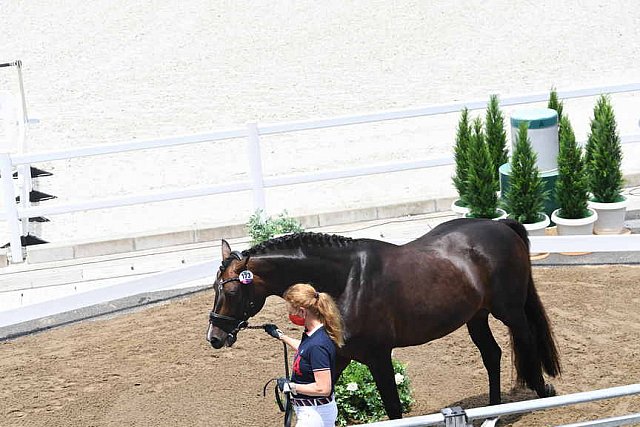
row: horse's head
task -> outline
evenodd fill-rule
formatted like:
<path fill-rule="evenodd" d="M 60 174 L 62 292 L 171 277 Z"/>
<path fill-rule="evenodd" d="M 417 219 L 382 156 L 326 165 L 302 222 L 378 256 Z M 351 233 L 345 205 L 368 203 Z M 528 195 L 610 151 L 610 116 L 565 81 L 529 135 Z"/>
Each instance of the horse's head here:
<path fill-rule="evenodd" d="M 213 348 L 218 349 L 225 345 L 231 346 L 236 342 L 238 332 L 247 326 L 248 319 L 259 311 L 264 304 L 266 296 L 259 289 L 261 281 L 259 275 L 250 270 L 250 257 L 236 251 L 232 251 L 228 243 L 222 239 L 222 261 L 214 284 L 215 292 L 214 304 L 209 316 L 209 325 L 207 333 L 207 339 Z"/>

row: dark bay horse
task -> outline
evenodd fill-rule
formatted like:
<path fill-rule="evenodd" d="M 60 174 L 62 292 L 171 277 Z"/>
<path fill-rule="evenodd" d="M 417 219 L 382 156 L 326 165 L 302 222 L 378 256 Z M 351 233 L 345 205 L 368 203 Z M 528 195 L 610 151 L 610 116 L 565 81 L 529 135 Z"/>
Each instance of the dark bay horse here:
<path fill-rule="evenodd" d="M 391 350 L 395 347 L 419 345 L 442 337 L 466 324 L 472 340 L 478 348 L 488 373 L 490 404 L 500 404 L 500 368 L 501 350 L 494 338 L 488 324 L 489 313 L 502 322 L 510 329 L 518 382 L 532 389 L 542 398 L 556 394 L 551 384 L 545 384 L 542 371 L 553 377 L 560 373 L 560 363 L 550 324 L 533 283 L 526 230 L 517 222 L 510 220 L 457 219 L 439 225 L 427 234 L 402 246 L 370 239 L 354 239 L 333 235 L 310 233 L 298 233 L 270 240 L 242 252 L 232 252 L 226 240 L 222 242 L 222 263 L 215 282 L 216 293 L 207 336 L 208 341 L 217 349 L 235 342 L 238 331 L 247 326 L 247 320 L 262 308 L 268 295 L 281 295 L 291 285 L 302 282 L 312 283 L 318 290 L 332 294 L 343 316 L 346 345 L 338 351 L 337 368 L 338 376 L 351 360 L 360 361 L 369 367 L 390 418 L 401 418 L 401 409 L 391 361 Z"/>

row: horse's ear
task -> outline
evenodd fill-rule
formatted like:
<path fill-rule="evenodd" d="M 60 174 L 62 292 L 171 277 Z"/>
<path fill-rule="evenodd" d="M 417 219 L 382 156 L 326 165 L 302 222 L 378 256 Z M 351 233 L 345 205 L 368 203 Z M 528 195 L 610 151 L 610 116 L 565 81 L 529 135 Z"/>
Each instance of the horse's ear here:
<path fill-rule="evenodd" d="M 232 252 L 229 244 L 226 240 L 222 239 L 221 242 L 222 256 L 222 260 L 224 260 L 228 258 L 231 254 L 231 252 Z"/>

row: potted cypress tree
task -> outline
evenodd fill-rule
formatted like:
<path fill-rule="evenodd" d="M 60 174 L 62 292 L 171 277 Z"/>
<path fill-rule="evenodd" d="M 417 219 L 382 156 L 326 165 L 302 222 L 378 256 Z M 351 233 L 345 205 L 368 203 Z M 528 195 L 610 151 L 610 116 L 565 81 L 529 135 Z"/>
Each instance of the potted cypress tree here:
<path fill-rule="evenodd" d="M 467 186 L 468 164 L 469 162 L 468 155 L 471 133 L 471 126 L 469 122 L 468 109 L 465 107 L 462 111 L 458 124 L 454 149 L 455 173 L 452 178 L 454 186 L 458 192 L 459 198 L 452 203 L 451 210 L 460 216 L 464 216 L 469 210 L 467 200 Z"/>
<path fill-rule="evenodd" d="M 504 117 L 499 107 L 499 103 L 498 96 L 494 94 L 490 98 L 486 111 L 485 123 L 486 135 L 486 143 L 489 149 L 490 156 L 494 166 L 494 175 L 495 191 L 499 191 L 499 167 L 508 162 L 508 152 L 506 147 L 507 143 L 506 133 L 504 125 Z"/>
<path fill-rule="evenodd" d="M 467 217 L 496 219 L 503 218 L 507 216 L 504 210 L 498 208 L 498 199 L 495 189 L 496 185 L 495 182 L 494 165 L 489 153 L 489 149 L 486 143 L 481 118 L 476 118 L 473 123 L 473 130 L 471 134 L 468 155 L 467 193 L 466 197 L 469 209 Z"/>
<path fill-rule="evenodd" d="M 623 178 L 621 167 L 622 159 L 622 148 L 614 112 L 608 96 L 602 95 L 598 100 L 594 109 L 594 116 L 591 122 L 591 130 L 587 141 L 586 152 L 586 165 L 588 180 L 588 188 L 591 194 L 589 206 L 598 212 L 598 219 L 594 225 L 594 233 L 599 234 L 619 234 L 623 231 L 627 200 L 622 196 Z"/>
<path fill-rule="evenodd" d="M 523 224 L 529 235 L 544 235 L 545 228 L 550 224 L 550 220 L 544 211 L 544 204 L 549 192 L 544 189 L 544 185 L 537 166 L 537 155 L 533 150 L 528 135 L 528 126 L 526 122 L 521 122 L 519 127 L 514 149 L 511 158 L 511 167 L 510 184 L 503 197 L 506 210 L 511 218 Z"/>
<path fill-rule="evenodd" d="M 558 96 L 557 92 L 555 88 L 551 88 L 550 96 L 547 107 L 556 111 L 558 115 L 558 122 L 559 124 L 562 118 L 563 107 L 563 103 L 558 97 Z"/>
<path fill-rule="evenodd" d="M 552 212 L 551 220 L 557 225 L 557 235 L 593 234 L 593 225 L 599 215 L 592 209 L 588 208 L 588 201 L 587 178 L 582 151 L 576 142 L 574 133 L 569 120 L 564 114 L 560 122 L 559 133 L 558 178 L 556 182 L 555 195 L 559 208 Z"/>

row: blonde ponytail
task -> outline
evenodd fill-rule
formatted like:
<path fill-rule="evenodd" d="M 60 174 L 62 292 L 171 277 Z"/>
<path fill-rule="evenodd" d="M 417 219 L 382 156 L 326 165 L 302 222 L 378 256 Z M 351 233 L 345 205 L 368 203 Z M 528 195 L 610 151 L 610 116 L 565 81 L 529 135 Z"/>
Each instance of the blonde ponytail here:
<path fill-rule="evenodd" d="M 320 291 L 317 303 L 318 310 L 318 314 L 322 321 L 329 336 L 339 348 L 344 345 L 342 320 L 341 315 L 333 299 L 329 294 Z"/>
<path fill-rule="evenodd" d="M 342 320 L 341 315 L 334 300 L 329 294 L 322 292 L 317 292 L 314 287 L 308 284 L 296 284 L 287 289 L 283 296 L 285 300 L 295 307 L 301 307 L 312 311 L 319 319 L 323 323 L 328 335 L 338 347 L 342 347 L 344 344 Z"/>

